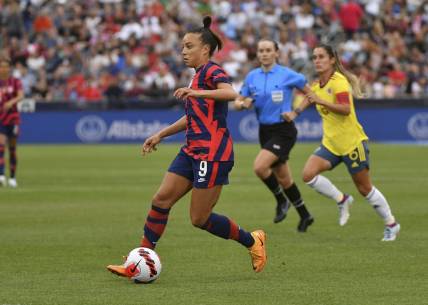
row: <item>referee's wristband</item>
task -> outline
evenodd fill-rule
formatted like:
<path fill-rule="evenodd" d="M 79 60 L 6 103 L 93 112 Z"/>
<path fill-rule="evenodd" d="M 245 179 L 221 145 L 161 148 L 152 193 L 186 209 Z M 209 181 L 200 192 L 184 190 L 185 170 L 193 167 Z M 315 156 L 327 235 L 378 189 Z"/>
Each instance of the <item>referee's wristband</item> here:
<path fill-rule="evenodd" d="M 298 115 L 300 115 L 302 111 L 301 108 L 297 107 L 294 109 L 294 112 Z"/>

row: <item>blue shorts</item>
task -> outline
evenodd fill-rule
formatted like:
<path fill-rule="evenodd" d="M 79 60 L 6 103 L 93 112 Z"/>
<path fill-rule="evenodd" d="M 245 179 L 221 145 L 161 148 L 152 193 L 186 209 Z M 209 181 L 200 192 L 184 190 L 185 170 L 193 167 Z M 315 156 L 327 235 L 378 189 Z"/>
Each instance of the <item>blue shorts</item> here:
<path fill-rule="evenodd" d="M 184 177 L 193 182 L 193 188 L 210 188 L 216 185 L 225 185 L 229 183 L 228 176 L 232 169 L 234 164 L 234 161 L 212 161 L 198 160 L 191 157 L 182 150 L 180 151 L 169 167 L 168 171 Z"/>
<path fill-rule="evenodd" d="M 3 134 L 9 138 L 16 137 L 18 137 L 19 133 L 19 125 L 4 125 L 0 124 L 0 134 Z"/>
<path fill-rule="evenodd" d="M 362 141 L 359 145 L 348 154 L 343 156 L 338 156 L 329 151 L 326 147 L 322 145 L 315 150 L 314 154 L 330 162 L 332 166 L 331 170 L 332 169 L 342 162 L 344 162 L 347 168 L 349 173 L 352 175 L 357 173 L 364 169 L 369 168 L 369 151 L 367 141 Z"/>

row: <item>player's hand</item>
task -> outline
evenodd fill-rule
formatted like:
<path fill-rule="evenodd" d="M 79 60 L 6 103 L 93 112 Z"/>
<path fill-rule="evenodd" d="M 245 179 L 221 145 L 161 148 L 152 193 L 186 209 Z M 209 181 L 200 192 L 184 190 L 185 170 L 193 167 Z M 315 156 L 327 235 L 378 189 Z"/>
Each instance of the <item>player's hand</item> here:
<path fill-rule="evenodd" d="M 190 88 L 184 87 L 186 88 L 180 88 L 175 91 L 173 95 L 178 99 L 182 99 L 184 100 L 188 98 L 189 97 L 198 97 L 198 91 L 194 90 Z"/>
<path fill-rule="evenodd" d="M 311 91 L 307 93 L 306 92 L 305 96 L 310 103 L 313 104 L 322 104 L 322 100 L 313 92 Z"/>
<path fill-rule="evenodd" d="M 289 111 L 291 112 L 286 112 L 282 113 L 282 117 L 288 122 L 290 122 L 294 120 L 298 115 L 295 111 Z"/>
<path fill-rule="evenodd" d="M 155 134 L 146 139 L 142 146 L 142 152 L 141 150 L 142 156 L 144 156 L 147 154 L 157 150 L 157 143 L 158 145 L 161 141 L 161 137 L 157 134 Z"/>
<path fill-rule="evenodd" d="M 244 109 L 244 101 L 240 99 L 235 99 L 234 102 L 234 109 L 239 110 L 237 111 L 242 110 Z"/>

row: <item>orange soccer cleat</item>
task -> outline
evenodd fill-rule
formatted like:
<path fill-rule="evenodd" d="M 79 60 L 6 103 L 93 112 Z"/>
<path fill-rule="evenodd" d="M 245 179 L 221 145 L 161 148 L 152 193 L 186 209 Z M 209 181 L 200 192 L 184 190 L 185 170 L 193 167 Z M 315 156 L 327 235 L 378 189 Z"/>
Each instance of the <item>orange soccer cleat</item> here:
<path fill-rule="evenodd" d="M 249 248 L 249 253 L 251 257 L 252 261 L 252 265 L 255 272 L 261 272 L 266 264 L 267 260 L 266 250 L 265 246 L 266 238 L 266 233 L 261 230 L 257 230 L 251 233 L 251 234 L 255 241 L 255 242 L 252 247 Z"/>
<path fill-rule="evenodd" d="M 129 277 L 128 271 L 127 270 L 124 265 L 108 265 L 107 268 L 109 271 L 119 276 L 125 277 Z"/>

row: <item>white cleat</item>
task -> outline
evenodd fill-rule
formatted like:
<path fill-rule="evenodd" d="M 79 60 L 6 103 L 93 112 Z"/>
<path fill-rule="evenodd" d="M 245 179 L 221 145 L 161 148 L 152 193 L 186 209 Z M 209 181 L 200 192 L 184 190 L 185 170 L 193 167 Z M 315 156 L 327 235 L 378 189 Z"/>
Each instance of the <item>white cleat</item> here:
<path fill-rule="evenodd" d="M 0 175 L 0 187 L 3 187 L 7 186 L 7 181 L 5 176 L 4 175 Z"/>
<path fill-rule="evenodd" d="M 396 238 L 399 232 L 401 227 L 399 223 L 397 223 L 392 227 L 386 226 L 384 230 L 384 236 L 382 240 L 383 241 L 394 241 Z"/>
<path fill-rule="evenodd" d="M 18 185 L 16 179 L 14 178 L 9 178 L 8 183 L 8 185 L 12 188 L 17 188 Z"/>
<path fill-rule="evenodd" d="M 340 226 L 344 226 L 348 221 L 350 216 L 349 210 L 354 200 L 354 198 L 350 195 L 348 195 L 344 194 L 345 197 L 343 203 L 339 203 L 338 205 L 339 211 L 339 224 Z"/>

